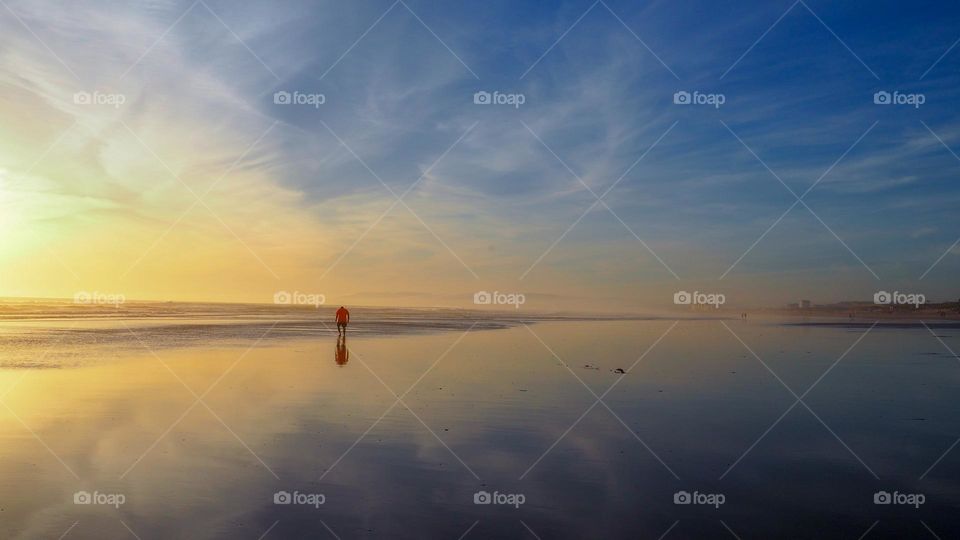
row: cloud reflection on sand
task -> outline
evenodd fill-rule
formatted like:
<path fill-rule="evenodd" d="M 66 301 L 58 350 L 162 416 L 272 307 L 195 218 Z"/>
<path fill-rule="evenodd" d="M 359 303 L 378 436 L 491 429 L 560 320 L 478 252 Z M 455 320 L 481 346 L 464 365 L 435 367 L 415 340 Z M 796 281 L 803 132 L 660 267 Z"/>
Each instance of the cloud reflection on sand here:
<path fill-rule="evenodd" d="M 921 354 L 937 343 L 931 336 L 897 328 L 875 331 L 806 398 L 809 404 L 884 480 L 878 485 L 837 440 L 806 411 L 796 407 L 722 482 L 717 479 L 792 402 L 792 396 L 716 321 L 682 322 L 604 399 L 617 416 L 679 474 L 678 482 L 609 411 L 598 405 L 521 480 L 521 475 L 593 404 L 594 398 L 525 328 L 469 333 L 403 399 L 443 442 L 439 442 L 402 404 L 382 415 L 404 392 L 459 338 L 454 332 L 389 337 L 349 336 L 350 362 L 340 367 L 332 356 L 336 337 L 279 341 L 251 350 L 217 346 L 163 349 L 114 362 L 82 362 L 79 369 L 0 371 L 0 391 L 17 383 L 3 401 L 81 478 L 78 482 L 11 414 L 0 416 L 4 509 L 3 535 L 10 538 L 56 537 L 78 520 L 70 538 L 122 537 L 125 522 L 142 537 L 255 538 L 279 520 L 272 533 L 283 538 L 315 533 L 328 525 L 343 538 L 362 536 L 410 538 L 458 536 L 476 521 L 478 536 L 522 537 L 525 522 L 542 537 L 658 536 L 679 518 L 678 536 L 722 536 L 721 518 L 742 534 L 774 535 L 785 526 L 805 537 L 819 529 L 808 517 L 833 508 L 836 537 L 853 533 L 876 512 L 869 497 L 879 486 L 920 490 L 931 500 L 917 514 L 947 533 L 946 506 L 956 503 L 956 465 L 948 458 L 923 483 L 916 479 L 950 443 L 956 420 L 943 405 L 951 399 L 955 365 L 940 357 Z M 599 395 L 616 380 L 615 367 L 627 367 L 671 324 L 668 320 L 614 322 L 547 322 L 536 325 L 538 335 Z M 792 387 L 804 391 L 856 337 L 858 330 L 745 323 L 733 328 Z M 680 489 L 723 492 L 729 502 L 719 509 L 674 506 L 671 495 Z M 129 501 L 119 509 L 70 504 L 77 489 L 122 492 Z M 325 494 L 322 506 L 275 506 L 272 495 L 280 490 Z M 474 492 L 523 493 L 527 502 L 519 508 L 473 504 Z M 161 438 L 196 399 L 176 378 L 200 394 L 230 369 L 204 400 L 229 428 L 199 404 Z M 944 380 L 919 392 L 900 392 L 936 379 Z M 908 535 L 909 522 L 887 525 Z M 348 450 L 377 419 L 377 425 Z M 458 458 L 481 477 L 477 481 Z"/>

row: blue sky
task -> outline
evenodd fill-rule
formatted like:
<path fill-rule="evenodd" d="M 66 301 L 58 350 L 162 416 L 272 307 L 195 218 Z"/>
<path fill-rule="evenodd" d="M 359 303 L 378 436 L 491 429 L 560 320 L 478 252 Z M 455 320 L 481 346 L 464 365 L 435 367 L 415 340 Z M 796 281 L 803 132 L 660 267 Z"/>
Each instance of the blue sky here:
<path fill-rule="evenodd" d="M 4 110 L 81 118 L 97 147 L 78 145 L 58 159 L 97 163 L 83 182 L 85 194 L 137 222 L 158 221 L 160 233 L 191 199 L 172 190 L 150 200 L 134 178 L 156 187 L 157 164 L 131 158 L 124 169 L 111 161 L 131 147 L 109 137 L 119 118 L 201 192 L 227 169 L 231 176 L 218 186 L 227 221 L 272 275 L 242 284 L 265 291 L 285 286 L 381 297 L 402 292 L 428 303 L 482 288 L 523 291 L 546 298 L 598 299 L 633 308 L 663 303 L 678 289 L 721 290 L 745 304 L 774 304 L 802 297 L 822 301 L 868 297 L 878 289 L 917 290 L 934 299 L 956 298 L 960 248 L 955 245 L 925 277 L 919 279 L 960 237 L 960 158 L 958 102 L 960 8 L 933 3 L 766 2 L 729 5 L 712 2 L 391 2 L 208 2 L 9 3 L 18 20 L 2 12 Z M 96 88 L 121 92 L 129 99 L 119 111 L 88 113 L 57 103 L 59 93 Z M 473 104 L 476 91 L 524 94 L 520 107 Z M 276 105 L 277 91 L 324 94 L 320 107 Z M 673 104 L 675 91 L 724 95 L 721 107 Z M 924 95 L 922 106 L 874 104 L 875 91 Z M 288 254 L 283 228 L 297 228 L 297 242 L 322 237 L 306 256 Z M 381 181 L 399 194 L 424 174 L 420 183 L 377 226 L 370 227 L 396 201 Z M 201 236 L 218 227 L 186 219 L 183 226 Z M 265 271 L 240 249 L 239 263 Z M 784 217 L 785 210 L 816 182 L 815 188 Z M 617 182 L 599 205 L 587 186 L 599 195 Z M 151 294 L 178 296 L 174 285 Z M 230 180 L 235 173 L 251 178 L 249 185 Z M 266 185 L 284 196 L 265 199 Z M 34 142 L 40 147 L 54 136 L 49 132 Z M 277 213 L 292 221 L 279 226 Z"/>

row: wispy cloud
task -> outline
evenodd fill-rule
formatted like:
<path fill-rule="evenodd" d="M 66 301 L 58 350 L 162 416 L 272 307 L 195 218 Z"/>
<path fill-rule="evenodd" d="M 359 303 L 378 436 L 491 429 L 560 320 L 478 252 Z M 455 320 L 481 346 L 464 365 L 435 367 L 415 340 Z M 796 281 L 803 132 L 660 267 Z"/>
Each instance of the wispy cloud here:
<path fill-rule="evenodd" d="M 703 1 L 683 12 L 713 14 L 695 25 L 670 2 L 651 3 L 640 10 L 626 2 L 608 2 L 623 24 L 603 8 L 591 11 L 557 42 L 589 5 L 567 2 L 549 9 L 494 1 L 479 12 L 460 6 L 407 2 L 413 12 L 387 1 L 344 7 L 335 2 L 266 4 L 225 2 L 31 2 L 8 2 L 20 19 L 0 13 L 0 140 L 5 189 L 20 206 L 17 222 L 58 247 L 85 272 L 100 274 L 107 263 L 89 263 L 73 246 L 93 242 L 113 256 L 110 275 L 122 274 L 135 261 L 152 284 L 145 287 L 131 270 L 129 286 L 152 296 L 212 295 L 250 300 L 277 288 L 277 275 L 291 287 L 369 291 L 371 282 L 425 294 L 458 295 L 472 288 L 461 262 L 492 283 L 511 283 L 595 201 L 578 178 L 598 193 L 611 186 L 674 121 L 677 127 L 605 199 L 616 217 L 601 206 L 585 217 L 529 277 L 539 292 L 558 295 L 629 296 L 640 302 L 660 302 L 666 272 L 622 225 L 631 227 L 686 280 L 712 279 L 723 272 L 794 200 L 763 163 L 795 191 L 804 192 L 873 121 L 879 126 L 809 193 L 809 205 L 854 249 L 892 279 L 917 274 L 953 240 L 959 163 L 945 147 L 960 147 L 955 108 L 955 57 L 947 55 L 921 84 L 911 68 L 941 55 L 927 25 L 906 25 L 893 37 L 879 34 L 869 20 L 898 17 L 895 6 L 859 13 L 848 7 L 810 3 L 820 16 L 883 80 L 879 83 L 808 11 L 792 11 L 721 80 L 720 76 L 781 14 L 785 6 L 723 10 Z M 738 264 L 737 271 L 771 285 L 765 292 L 744 284 L 742 298 L 768 298 L 774 283 L 803 283 L 797 269 L 841 270 L 852 282 L 825 283 L 825 296 L 843 294 L 864 269 L 806 210 L 799 208 L 776 231 Z M 883 89 L 926 93 L 924 107 L 876 106 L 872 94 Z M 681 91 L 724 94 L 721 108 L 674 105 L 673 93 Z M 477 91 L 524 94 L 522 107 L 474 105 Z M 275 91 L 323 94 L 323 105 L 279 106 L 273 100 Z M 221 260 L 163 279 L 164 269 L 203 257 L 212 244 Z M 91 106 L 73 101 L 75 92 L 123 95 L 124 104 Z M 949 261 L 925 282 L 947 295 Z M 232 264 L 242 275 L 232 282 L 212 277 Z M 39 290 L 39 278 L 20 277 L 17 291 Z M 723 119 L 764 162 L 760 163 L 722 125 Z M 401 193 L 424 176 L 400 206 L 388 189 Z M 32 253 L 26 242 L 7 249 L 9 257 Z M 110 239 L 109 230 L 128 230 L 130 238 Z M 957 13 L 936 13 L 938 21 L 957 19 Z"/>

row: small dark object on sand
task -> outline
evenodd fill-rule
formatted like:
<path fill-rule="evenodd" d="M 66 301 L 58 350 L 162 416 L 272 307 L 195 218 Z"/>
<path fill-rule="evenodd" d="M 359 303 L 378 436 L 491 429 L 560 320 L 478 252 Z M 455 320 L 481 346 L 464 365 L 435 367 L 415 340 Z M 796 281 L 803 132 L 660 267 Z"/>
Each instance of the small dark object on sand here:
<path fill-rule="evenodd" d="M 626 372 L 621 368 L 616 368 L 616 369 L 612 371 L 617 374 L 625 374 Z"/>

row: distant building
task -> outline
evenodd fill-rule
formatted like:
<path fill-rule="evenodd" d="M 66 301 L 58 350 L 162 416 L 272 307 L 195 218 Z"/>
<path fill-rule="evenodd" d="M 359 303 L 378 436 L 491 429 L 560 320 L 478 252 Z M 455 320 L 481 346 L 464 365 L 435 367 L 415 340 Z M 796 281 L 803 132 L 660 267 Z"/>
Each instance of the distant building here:
<path fill-rule="evenodd" d="M 804 309 L 809 309 L 811 306 L 811 301 L 809 300 L 801 300 L 801 308 Z"/>
<path fill-rule="evenodd" d="M 800 305 L 797 303 L 790 303 L 786 305 L 788 309 L 799 309 Z"/>

